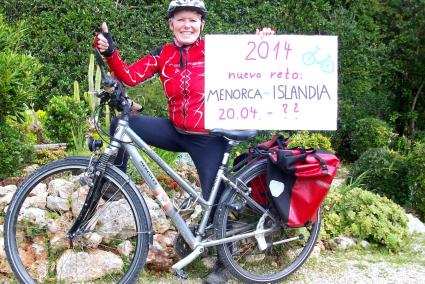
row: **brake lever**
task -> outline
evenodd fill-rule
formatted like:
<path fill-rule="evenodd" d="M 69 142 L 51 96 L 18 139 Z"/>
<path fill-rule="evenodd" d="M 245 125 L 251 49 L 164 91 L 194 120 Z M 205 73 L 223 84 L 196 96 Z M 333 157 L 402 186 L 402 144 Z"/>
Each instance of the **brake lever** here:
<path fill-rule="evenodd" d="M 97 65 L 99 66 L 101 73 L 101 79 L 102 77 L 101 83 L 105 90 L 107 92 L 111 93 L 114 89 L 116 85 L 117 81 L 116 79 L 112 77 L 107 75 L 105 69 L 105 64 L 103 60 L 102 56 L 98 48 L 94 48 L 95 50 L 95 54 Z"/>

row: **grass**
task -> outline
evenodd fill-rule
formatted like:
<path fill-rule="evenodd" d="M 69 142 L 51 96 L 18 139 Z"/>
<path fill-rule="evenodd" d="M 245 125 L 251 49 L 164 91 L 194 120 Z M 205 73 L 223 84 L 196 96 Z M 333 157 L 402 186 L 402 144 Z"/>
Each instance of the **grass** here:
<path fill-rule="evenodd" d="M 403 250 L 398 253 L 392 253 L 387 250 L 380 247 L 372 246 L 368 249 L 355 249 L 347 251 L 339 251 L 328 253 L 333 258 L 337 260 L 342 261 L 348 258 L 352 260 L 359 261 L 366 261 L 372 263 L 386 262 L 391 264 L 400 265 L 418 264 L 425 265 L 425 260 L 423 254 L 415 250 L 414 246 L 421 246 L 423 251 L 425 248 L 425 237 L 418 235 L 406 240 L 406 246 Z"/>

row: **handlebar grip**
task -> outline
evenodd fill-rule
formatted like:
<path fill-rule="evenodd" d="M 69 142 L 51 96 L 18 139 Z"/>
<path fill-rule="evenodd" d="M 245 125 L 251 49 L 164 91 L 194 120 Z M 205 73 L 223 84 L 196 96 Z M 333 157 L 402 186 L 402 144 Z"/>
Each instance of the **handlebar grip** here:
<path fill-rule="evenodd" d="M 99 33 L 97 32 L 96 31 L 93 41 L 93 46 L 96 50 L 98 47 L 98 41 L 97 37 Z"/>

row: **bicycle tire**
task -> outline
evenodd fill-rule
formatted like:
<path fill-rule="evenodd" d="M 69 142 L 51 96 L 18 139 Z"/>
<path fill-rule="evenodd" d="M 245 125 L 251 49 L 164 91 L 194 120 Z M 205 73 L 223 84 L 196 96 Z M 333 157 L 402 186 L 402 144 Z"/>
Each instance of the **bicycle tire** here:
<path fill-rule="evenodd" d="M 254 237 L 217 246 L 219 259 L 230 272 L 234 276 L 245 283 L 274 283 L 282 280 L 294 272 L 306 261 L 313 249 L 319 235 L 321 219 L 320 209 L 319 207 L 318 218 L 316 222 L 307 227 L 297 228 L 289 228 L 280 224 L 274 224 L 279 230 L 264 237 L 269 244 L 283 239 L 296 238 L 296 240 L 281 244 L 273 245 L 265 250 L 261 251 L 258 246 L 258 242 Z M 218 240 L 231 235 L 231 231 L 238 234 L 254 231 L 259 223 L 262 214 L 247 203 L 243 204 L 244 198 L 233 189 L 229 189 L 223 194 L 214 220 L 215 224 L 215 235 Z M 249 182 L 255 178 L 266 174 L 267 166 L 267 160 L 262 160 L 249 165 L 246 169 L 239 172 L 236 178 L 241 182 L 249 187 Z M 264 220 L 264 228 L 268 228 L 272 226 L 272 219 L 269 218 Z M 301 233 L 305 237 L 301 240 Z"/>
<path fill-rule="evenodd" d="M 104 178 L 108 185 L 108 190 L 113 189 L 121 194 L 119 198 L 100 201 L 93 216 L 88 222 L 88 229 L 71 242 L 66 233 L 72 225 L 85 199 L 90 186 L 80 184 L 90 163 L 89 157 L 69 157 L 51 163 L 41 168 L 25 180 L 16 192 L 8 208 L 4 226 L 5 251 L 11 268 L 20 283 L 77 283 L 99 281 L 103 283 L 134 283 L 145 263 L 149 247 L 151 226 L 149 214 L 145 202 L 126 175 L 114 167 L 106 167 Z M 60 197 L 70 202 L 70 207 L 66 209 L 66 204 L 60 203 Z M 64 187 L 54 189 L 54 183 L 62 183 Z M 54 207 L 51 200 L 59 200 Z M 66 198 L 66 189 L 69 194 Z"/>

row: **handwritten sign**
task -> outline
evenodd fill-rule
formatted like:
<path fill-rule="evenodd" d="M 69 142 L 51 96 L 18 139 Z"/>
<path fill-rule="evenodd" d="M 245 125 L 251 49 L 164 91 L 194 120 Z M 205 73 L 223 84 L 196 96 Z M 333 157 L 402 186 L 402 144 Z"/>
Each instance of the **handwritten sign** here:
<path fill-rule="evenodd" d="M 206 35 L 205 85 L 205 105 L 206 115 L 205 120 L 206 128 L 282 130 L 336 130 L 337 122 L 337 83 L 338 77 L 337 36 L 314 36 L 286 35 L 270 36 L 262 38 L 256 35 Z"/>

